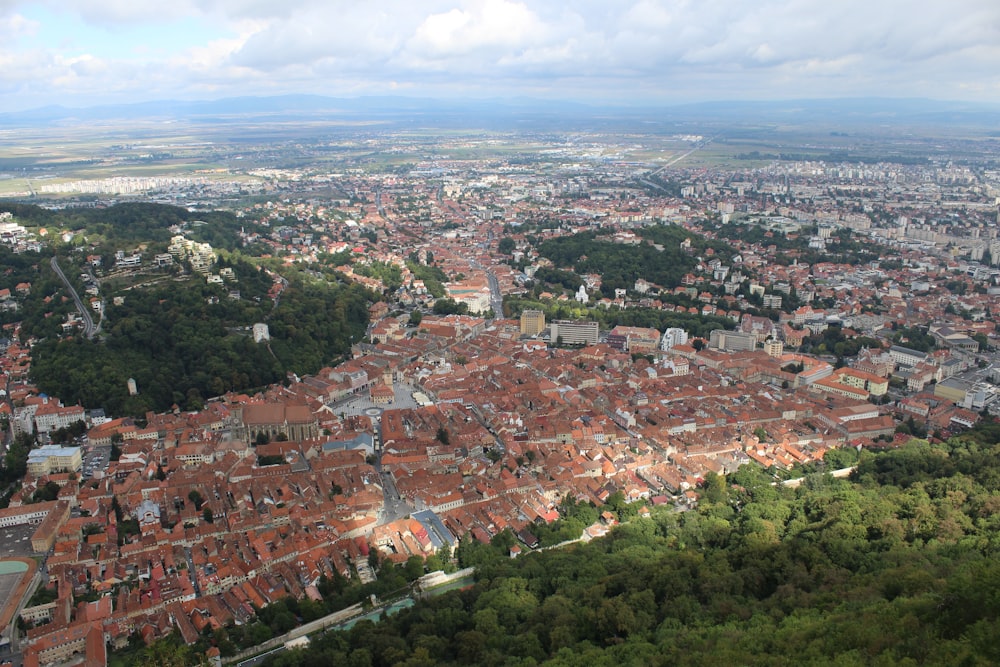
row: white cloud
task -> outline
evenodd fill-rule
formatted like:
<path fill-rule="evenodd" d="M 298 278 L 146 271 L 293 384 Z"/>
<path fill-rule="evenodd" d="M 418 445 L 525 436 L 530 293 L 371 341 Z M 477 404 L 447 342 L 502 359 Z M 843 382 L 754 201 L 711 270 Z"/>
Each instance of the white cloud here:
<path fill-rule="evenodd" d="M 30 37 L 37 33 L 39 26 L 38 22 L 27 18 L 20 14 L 16 13 L 4 16 L 0 13 L 0 38 L 5 41 L 14 40 L 24 37 Z"/>
<path fill-rule="evenodd" d="M 0 0 L 0 66 L 0 93 L 43 97 L 57 84 L 95 97 L 105 90 L 134 91 L 137 96 L 191 95 L 191 91 L 210 90 L 219 95 L 295 90 L 337 95 L 357 91 L 420 90 L 422 94 L 502 95 L 541 90 L 550 95 L 597 98 L 607 93 L 622 101 L 630 94 L 664 98 L 789 97 L 800 95 L 847 96 L 874 94 L 975 97 L 1000 101 L 1000 3 L 990 0 L 914 3 L 910 0 L 753 0 L 410 0 L 173 0 L 161 4 L 134 0 Z M 136 28 L 163 30 L 164 36 L 193 21 L 203 28 L 194 47 L 190 38 L 172 50 L 132 48 L 117 55 L 94 48 L 95 41 Z M 34 19 L 39 7 L 80 22 L 71 42 L 45 41 L 47 25 Z"/>
<path fill-rule="evenodd" d="M 307 6 L 287 21 L 272 20 L 260 23 L 261 28 L 248 37 L 242 48 L 233 54 L 233 63 L 269 72 L 288 66 L 308 67 L 330 58 L 378 63 L 391 55 L 400 39 L 396 25 L 399 15 L 385 11 L 372 11 L 368 6 L 360 4 L 340 5 Z"/>
<path fill-rule="evenodd" d="M 51 1 L 49 3 L 55 11 L 74 12 L 89 24 L 106 26 L 132 25 L 149 22 L 154 22 L 181 17 L 190 11 L 190 4 L 185 0 L 172 0 L 168 2 L 144 2 L 140 0 L 70 0 L 65 2 Z"/>
<path fill-rule="evenodd" d="M 67 67 L 80 77 L 92 77 L 99 76 L 108 71 L 108 66 L 106 62 L 87 54 L 70 60 L 65 63 Z"/>
<path fill-rule="evenodd" d="M 513 2 L 506 0 L 485 0 L 466 9 L 454 8 L 446 12 L 429 15 L 418 27 L 407 48 L 416 54 L 431 58 L 461 57 L 480 50 L 500 51 L 509 54 L 511 50 L 520 50 L 530 45 L 541 45 L 549 31 L 536 14 L 522 2 Z"/>

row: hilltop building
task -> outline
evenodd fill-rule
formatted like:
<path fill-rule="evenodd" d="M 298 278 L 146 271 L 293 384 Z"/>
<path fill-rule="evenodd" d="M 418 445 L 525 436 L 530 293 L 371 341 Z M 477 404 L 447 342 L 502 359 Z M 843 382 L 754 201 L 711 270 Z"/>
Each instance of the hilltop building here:
<path fill-rule="evenodd" d="M 172 237 L 168 250 L 171 255 L 179 259 L 187 258 L 190 262 L 193 270 L 202 274 L 208 274 L 217 259 L 210 244 L 196 242 L 181 235 Z"/>

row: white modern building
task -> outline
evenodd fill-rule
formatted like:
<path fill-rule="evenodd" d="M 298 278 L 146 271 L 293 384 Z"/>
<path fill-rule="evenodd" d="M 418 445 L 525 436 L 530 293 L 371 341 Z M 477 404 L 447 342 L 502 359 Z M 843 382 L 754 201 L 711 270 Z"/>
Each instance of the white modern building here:
<path fill-rule="evenodd" d="M 689 338 L 688 333 L 684 330 L 680 328 L 676 328 L 672 327 L 665 330 L 661 339 L 660 349 L 665 351 L 671 349 L 677 345 L 686 344 Z"/>

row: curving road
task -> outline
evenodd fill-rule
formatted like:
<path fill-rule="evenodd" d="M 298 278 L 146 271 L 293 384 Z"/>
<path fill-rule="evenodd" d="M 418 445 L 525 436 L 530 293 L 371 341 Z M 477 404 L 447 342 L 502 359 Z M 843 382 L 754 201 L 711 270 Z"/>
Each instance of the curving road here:
<path fill-rule="evenodd" d="M 66 277 L 59 265 L 55 256 L 52 256 L 50 263 L 52 268 L 70 292 L 78 311 L 79 311 L 84 322 L 84 328 L 83 333 L 89 339 L 93 338 L 97 331 L 97 327 L 94 322 L 88 308 L 84 304 L 75 289 Z"/>

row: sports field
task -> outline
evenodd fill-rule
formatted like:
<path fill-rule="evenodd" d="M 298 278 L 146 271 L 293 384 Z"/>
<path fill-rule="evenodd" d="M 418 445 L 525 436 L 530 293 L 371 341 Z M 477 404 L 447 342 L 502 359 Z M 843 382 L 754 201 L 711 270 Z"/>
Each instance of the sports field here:
<path fill-rule="evenodd" d="M 0 561 L 0 600 L 4 606 L 0 610 L 0 633 L 5 633 L 27 590 L 37 569 L 37 564 L 34 560 L 27 558 L 19 558 Z"/>

